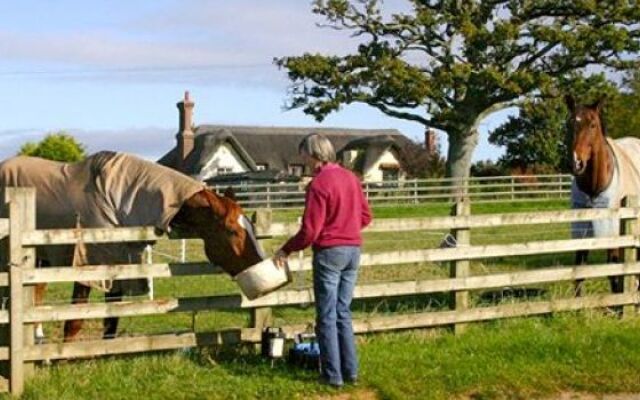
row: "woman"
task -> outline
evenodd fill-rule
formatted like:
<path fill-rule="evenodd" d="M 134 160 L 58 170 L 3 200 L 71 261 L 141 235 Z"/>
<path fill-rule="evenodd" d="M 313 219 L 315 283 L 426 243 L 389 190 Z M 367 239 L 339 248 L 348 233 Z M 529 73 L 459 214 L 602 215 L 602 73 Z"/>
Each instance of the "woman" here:
<path fill-rule="evenodd" d="M 313 249 L 313 279 L 316 310 L 316 333 L 320 349 L 321 361 L 321 382 L 337 387 L 342 386 L 345 382 L 354 383 L 358 376 L 358 365 L 350 307 L 357 278 L 362 240 L 361 230 L 371 222 L 371 213 L 359 181 L 353 173 L 335 163 L 335 151 L 330 141 L 322 134 L 310 134 L 303 139 L 298 150 L 306 165 L 312 169 L 314 176 L 307 189 L 304 214 L 300 230 L 275 253 L 274 260 L 277 265 L 283 265 L 290 253 L 302 250 L 311 245 Z"/>

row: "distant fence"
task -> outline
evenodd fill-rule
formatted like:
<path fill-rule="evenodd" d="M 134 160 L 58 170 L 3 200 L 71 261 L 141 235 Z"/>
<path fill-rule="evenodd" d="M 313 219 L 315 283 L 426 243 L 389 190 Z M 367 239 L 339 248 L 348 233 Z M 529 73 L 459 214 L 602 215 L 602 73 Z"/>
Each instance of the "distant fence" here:
<path fill-rule="evenodd" d="M 452 293 L 451 310 L 405 314 L 375 315 L 353 321 L 356 333 L 451 325 L 460 331 L 468 322 L 610 306 L 624 306 L 624 313 L 635 313 L 635 306 L 640 300 L 634 275 L 640 274 L 640 264 L 636 259 L 640 210 L 637 199 L 633 198 L 626 204 L 632 206 L 618 209 L 574 210 L 483 215 L 471 215 L 468 201 L 457 202 L 450 217 L 398 219 L 378 219 L 366 230 L 370 232 L 389 232 L 431 230 L 450 230 L 458 247 L 407 250 L 361 255 L 362 267 L 429 262 L 450 262 L 450 278 L 368 283 L 359 284 L 355 290 L 355 299 L 398 297 L 445 292 Z M 9 220 L 0 220 L 1 257 L 0 288 L 9 299 L 9 310 L 0 310 L 0 360 L 9 365 L 10 391 L 16 395 L 22 394 L 25 378 L 33 368 L 33 361 L 76 358 L 260 341 L 262 327 L 272 323 L 271 307 L 313 303 L 313 291 L 308 288 L 298 289 L 285 288 L 252 301 L 240 294 L 235 295 L 135 300 L 100 304 L 50 305 L 34 306 L 29 292 L 34 284 L 41 283 L 143 278 L 169 278 L 177 276 L 218 274 L 222 269 L 207 263 L 120 265 L 106 265 L 35 269 L 34 246 L 89 243 L 148 241 L 157 238 L 152 227 L 70 230 L 35 230 L 35 198 L 33 189 L 7 189 L 2 204 L 8 207 Z M 211 332 L 173 333 L 67 343 L 35 344 L 33 338 L 33 323 L 39 322 L 112 317 L 125 317 L 225 309 L 246 309 L 252 313 L 250 326 Z M 518 225 L 564 223 L 614 217 L 621 221 L 622 233 L 618 237 L 530 241 L 510 244 L 474 246 L 470 244 L 472 230 L 477 228 Z M 469 300 L 469 291 L 617 276 L 625 276 L 624 292 L 480 307 L 472 307 Z M 477 259 L 571 252 L 583 249 L 594 249 L 624 248 L 622 263 L 585 266 L 557 266 L 541 269 L 476 276 L 471 275 L 469 262 Z M 272 223 L 267 214 L 257 219 L 257 231 L 262 236 L 290 235 L 298 229 L 297 223 Z M 294 272 L 311 270 L 311 258 L 302 256 L 291 260 L 291 268 Z M 290 336 L 305 329 L 305 325 L 284 325 L 283 330 Z"/>
<path fill-rule="evenodd" d="M 364 192 L 372 205 L 414 204 L 433 202 L 450 202 L 455 200 L 457 193 L 466 192 L 468 199 L 474 202 L 530 200 L 569 198 L 571 183 L 571 175 L 536 175 L 485 177 L 473 177 L 462 180 L 449 178 L 437 179 L 417 179 L 393 181 L 367 182 L 362 183 Z M 262 208 L 278 209 L 287 208 L 301 208 L 304 203 L 304 183 L 272 183 L 270 184 L 257 184 L 231 185 L 242 207 L 255 209 Z M 215 189 L 222 192 L 228 185 L 215 185 Z"/>

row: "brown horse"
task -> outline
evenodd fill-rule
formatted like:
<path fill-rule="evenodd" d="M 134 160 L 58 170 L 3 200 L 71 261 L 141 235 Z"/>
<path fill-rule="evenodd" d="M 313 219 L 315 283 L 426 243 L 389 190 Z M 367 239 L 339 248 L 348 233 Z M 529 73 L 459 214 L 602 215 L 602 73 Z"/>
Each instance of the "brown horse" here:
<path fill-rule="evenodd" d="M 570 113 L 568 126 L 574 138 L 570 147 L 572 159 L 572 173 L 574 177 L 572 185 L 572 208 L 619 208 L 623 197 L 640 193 L 640 168 L 635 161 L 640 153 L 640 140 L 633 138 L 624 138 L 613 140 L 606 137 L 606 129 L 602 115 L 603 101 L 600 100 L 590 105 L 578 105 L 572 96 L 568 95 L 564 99 Z M 572 224 L 572 234 L 574 238 L 614 236 L 619 234 L 619 222 L 615 220 L 596 220 L 598 221 L 578 222 Z M 621 277 L 610 277 L 612 291 L 617 294 L 623 290 Z M 607 262 L 618 262 L 620 257 L 618 249 L 607 250 Z M 585 264 L 587 260 L 588 250 L 576 252 L 576 265 Z M 582 281 L 576 281 L 576 294 L 582 295 Z"/>
<path fill-rule="evenodd" d="M 36 229 L 57 229 L 152 225 L 163 231 L 173 230 L 195 236 L 203 240 L 207 258 L 233 276 L 264 258 L 250 223 L 228 191 L 223 197 L 205 188 L 204 184 L 168 168 L 125 154 L 102 152 L 91 156 L 79 163 L 69 164 L 28 157 L 17 157 L 0 163 L 0 187 L 36 187 Z M 69 266 L 140 263 L 142 252 L 147 243 L 84 244 L 80 243 L 75 246 L 48 246 L 37 249 L 38 264 L 42 266 Z M 120 301 L 123 295 L 133 295 L 147 293 L 146 280 L 115 281 L 105 292 L 105 301 Z M 72 303 L 87 303 L 91 285 L 75 282 Z M 82 327 L 82 320 L 68 320 L 63 328 L 65 341 L 74 340 Z M 105 338 L 115 337 L 119 318 L 105 318 L 103 334 Z M 41 305 L 45 286 L 37 285 L 34 302 Z M 42 336 L 40 326 L 35 335 Z"/>

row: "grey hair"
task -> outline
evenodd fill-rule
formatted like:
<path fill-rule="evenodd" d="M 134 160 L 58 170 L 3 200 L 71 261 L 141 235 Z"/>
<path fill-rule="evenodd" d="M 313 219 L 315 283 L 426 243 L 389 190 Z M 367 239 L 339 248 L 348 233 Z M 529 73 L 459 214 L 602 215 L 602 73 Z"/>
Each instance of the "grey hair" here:
<path fill-rule="evenodd" d="M 329 139 L 324 135 L 317 133 L 311 133 L 303 138 L 298 147 L 299 153 L 303 152 L 320 161 L 325 162 L 335 162 L 336 156 L 334 147 Z"/>

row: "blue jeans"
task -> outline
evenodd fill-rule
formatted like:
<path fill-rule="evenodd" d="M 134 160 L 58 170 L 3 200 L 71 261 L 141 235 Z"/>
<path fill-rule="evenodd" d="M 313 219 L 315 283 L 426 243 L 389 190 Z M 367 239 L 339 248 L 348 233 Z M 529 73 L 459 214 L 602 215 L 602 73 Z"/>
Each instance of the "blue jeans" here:
<path fill-rule="evenodd" d="M 356 380 L 358 373 L 358 362 L 355 344 L 350 307 L 356 282 L 360 258 L 360 247 L 354 246 L 338 246 L 329 248 L 315 250 L 313 257 L 313 277 L 316 314 L 316 333 L 320 349 L 321 363 L 321 377 L 328 383 L 334 385 L 342 385 L 345 380 Z"/>

